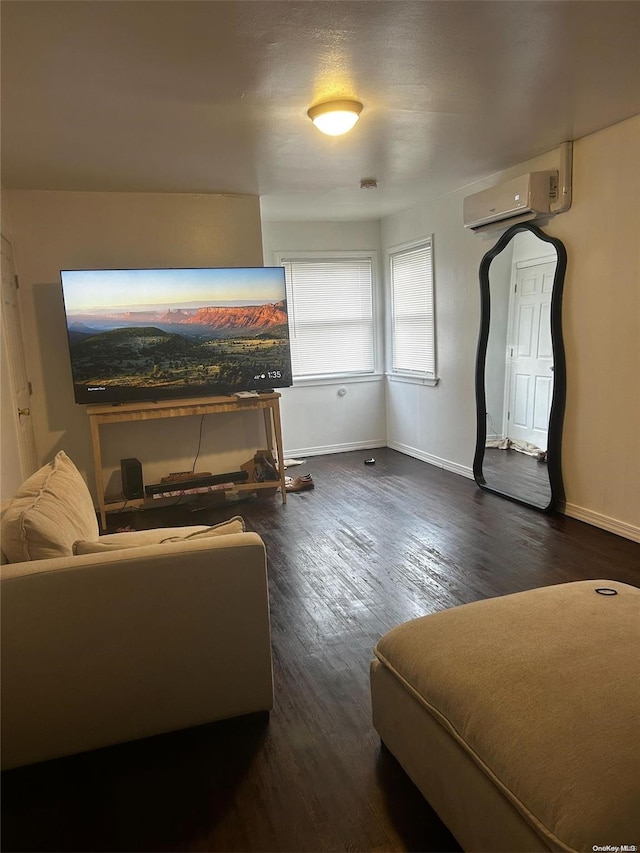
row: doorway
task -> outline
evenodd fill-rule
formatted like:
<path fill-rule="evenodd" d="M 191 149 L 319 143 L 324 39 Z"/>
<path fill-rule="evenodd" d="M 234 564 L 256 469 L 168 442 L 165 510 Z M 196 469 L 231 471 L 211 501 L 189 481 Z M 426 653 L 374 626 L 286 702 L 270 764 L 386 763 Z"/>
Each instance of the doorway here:
<path fill-rule="evenodd" d="M 1 241 L 2 323 L 3 394 L 5 401 L 2 410 L 2 424 L 3 430 L 2 455 L 3 487 L 13 491 L 38 468 L 31 406 L 31 387 L 28 379 L 21 323 L 17 280 L 14 266 L 12 246 L 3 235 Z"/>

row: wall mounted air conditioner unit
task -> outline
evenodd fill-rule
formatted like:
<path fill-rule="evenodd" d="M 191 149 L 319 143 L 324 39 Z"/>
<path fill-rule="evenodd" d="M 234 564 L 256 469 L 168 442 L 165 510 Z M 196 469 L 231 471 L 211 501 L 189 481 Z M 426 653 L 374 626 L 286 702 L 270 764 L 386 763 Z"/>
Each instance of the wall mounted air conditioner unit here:
<path fill-rule="evenodd" d="M 553 214 L 552 205 L 558 198 L 558 173 L 555 169 L 528 173 L 465 198 L 463 205 L 464 226 L 474 231 L 494 229 L 534 219 L 540 216 Z"/>

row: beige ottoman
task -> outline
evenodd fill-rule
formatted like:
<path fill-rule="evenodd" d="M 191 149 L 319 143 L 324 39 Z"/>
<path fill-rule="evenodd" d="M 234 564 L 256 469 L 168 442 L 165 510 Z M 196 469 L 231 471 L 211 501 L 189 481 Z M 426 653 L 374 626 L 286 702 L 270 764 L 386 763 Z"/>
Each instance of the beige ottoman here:
<path fill-rule="evenodd" d="M 460 606 L 405 623 L 388 632 L 377 644 L 371 670 L 373 722 L 383 741 L 466 851 L 626 850 L 631 852 L 640 848 L 640 589 L 616 582 L 603 580 L 562 584 Z M 617 594 L 600 594 L 602 587 Z"/>

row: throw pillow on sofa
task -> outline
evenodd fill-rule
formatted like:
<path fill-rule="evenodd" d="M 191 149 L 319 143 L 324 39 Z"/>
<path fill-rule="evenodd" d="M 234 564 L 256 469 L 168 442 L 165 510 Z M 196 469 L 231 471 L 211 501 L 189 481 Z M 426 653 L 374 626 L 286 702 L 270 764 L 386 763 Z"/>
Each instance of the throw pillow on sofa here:
<path fill-rule="evenodd" d="M 171 536 L 166 535 L 168 531 L 163 528 L 106 535 L 90 541 L 79 540 L 73 543 L 73 554 L 78 555 L 83 555 L 121 550 L 150 545 L 188 541 L 211 537 L 245 532 L 245 526 L 243 518 L 238 515 L 226 521 L 210 527 L 185 528 L 191 532 L 181 535 L 177 532 Z"/>
<path fill-rule="evenodd" d="M 73 542 L 79 539 L 98 540 L 99 528 L 91 494 L 82 476 L 74 464 L 64 451 L 59 451 L 51 462 L 45 465 L 25 481 L 11 500 L 2 518 L 2 549 L 10 563 L 73 555 Z"/>
<path fill-rule="evenodd" d="M 211 536 L 222 535 L 233 533 L 240 533 L 246 531 L 244 520 L 241 516 L 235 516 L 228 520 L 209 527 L 204 530 L 194 532 L 185 536 L 180 536 L 168 537 L 162 540 L 164 542 L 171 542 L 206 538 Z"/>

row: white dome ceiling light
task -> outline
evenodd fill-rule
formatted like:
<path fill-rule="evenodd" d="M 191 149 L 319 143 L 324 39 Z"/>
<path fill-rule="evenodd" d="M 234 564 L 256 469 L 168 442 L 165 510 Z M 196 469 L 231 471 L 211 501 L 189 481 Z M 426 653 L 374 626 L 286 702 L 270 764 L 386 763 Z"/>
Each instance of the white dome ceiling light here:
<path fill-rule="evenodd" d="M 351 130 L 358 120 L 363 107 L 362 103 L 352 100 L 337 100 L 316 105 L 308 110 L 308 115 L 318 129 L 328 135 L 336 136 L 344 134 Z"/>

